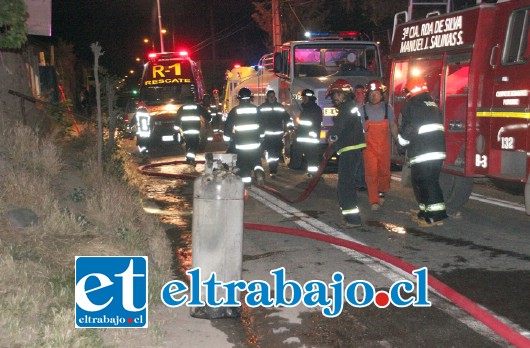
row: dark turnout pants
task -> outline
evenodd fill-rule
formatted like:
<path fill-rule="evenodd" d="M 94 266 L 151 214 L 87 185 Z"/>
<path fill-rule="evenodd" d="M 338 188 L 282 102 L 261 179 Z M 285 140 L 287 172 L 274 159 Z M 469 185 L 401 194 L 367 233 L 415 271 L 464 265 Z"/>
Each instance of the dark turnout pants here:
<path fill-rule="evenodd" d="M 200 135 L 198 134 L 190 134 L 184 136 L 186 151 L 186 158 L 193 159 L 194 161 L 200 142 Z"/>
<path fill-rule="evenodd" d="M 236 174 L 242 178 L 251 178 L 251 174 L 255 167 L 261 165 L 261 155 L 259 147 L 258 149 L 244 150 L 236 150 L 237 157 L 237 161 L 236 166 L 240 169 Z"/>
<path fill-rule="evenodd" d="M 355 175 L 362 160 L 362 150 L 350 150 L 340 154 L 338 172 L 338 182 L 337 191 L 339 203 L 342 211 L 346 211 L 357 208 L 357 193 L 355 185 Z"/>
<path fill-rule="evenodd" d="M 436 209 L 432 211 L 429 207 L 434 207 L 439 204 L 444 204 L 443 194 L 439 182 L 439 178 L 443 160 L 434 160 L 413 164 L 411 167 L 411 177 L 412 185 L 415 197 L 420 206 L 420 212 L 424 206 L 425 211 L 422 216 L 425 218 L 431 218 L 435 221 L 441 220 L 447 218 L 445 207 L 442 209 Z"/>
<path fill-rule="evenodd" d="M 283 139 L 283 134 L 276 135 L 266 135 L 262 144 L 263 150 L 267 151 L 267 160 L 269 167 L 271 173 L 276 173 L 278 166 L 278 162 L 280 158 L 283 146 L 282 137 Z"/>

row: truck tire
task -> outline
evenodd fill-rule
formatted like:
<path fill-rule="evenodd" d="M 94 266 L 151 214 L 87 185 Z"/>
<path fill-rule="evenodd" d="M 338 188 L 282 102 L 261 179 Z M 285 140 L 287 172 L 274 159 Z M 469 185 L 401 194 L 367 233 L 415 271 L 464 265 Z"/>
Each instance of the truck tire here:
<path fill-rule="evenodd" d="M 530 215 L 530 174 L 528 174 L 528 178 L 526 178 L 526 185 L 524 185 L 524 204 L 526 211 L 526 215 Z"/>
<path fill-rule="evenodd" d="M 466 177 L 445 173 L 440 173 L 440 185 L 443 192 L 444 200 L 447 207 L 455 209 L 460 207 L 465 204 L 468 200 L 472 192 L 473 184 L 473 177 Z"/>

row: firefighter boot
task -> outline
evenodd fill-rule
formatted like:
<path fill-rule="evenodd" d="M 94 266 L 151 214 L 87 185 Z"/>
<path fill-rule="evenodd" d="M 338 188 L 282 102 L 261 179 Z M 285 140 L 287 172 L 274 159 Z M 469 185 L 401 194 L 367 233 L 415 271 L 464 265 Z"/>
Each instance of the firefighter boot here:
<path fill-rule="evenodd" d="M 344 219 L 347 225 L 351 227 L 358 227 L 362 226 L 360 214 L 346 214 L 348 215 L 344 215 Z"/>

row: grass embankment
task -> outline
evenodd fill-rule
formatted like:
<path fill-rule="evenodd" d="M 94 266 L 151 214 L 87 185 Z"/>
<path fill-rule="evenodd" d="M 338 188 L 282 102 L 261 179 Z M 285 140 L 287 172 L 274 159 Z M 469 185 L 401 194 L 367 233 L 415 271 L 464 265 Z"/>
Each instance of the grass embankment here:
<path fill-rule="evenodd" d="M 80 136 L 70 136 L 57 139 L 40 139 L 28 127 L 18 126 L 7 130 L 1 130 L 0 147 L 0 232 L 0 346 L 96 347 L 105 345 L 118 346 L 131 330 L 74 329 L 74 263 L 76 255 L 145 255 L 149 257 L 149 304 L 155 304 L 161 287 L 171 276 L 171 254 L 165 233 L 156 218 L 145 214 L 142 209 L 138 192 L 124 180 L 122 161 L 115 158 L 106 162 L 106 169 L 102 171 L 96 165 L 95 135 L 87 130 Z M 15 229 L 4 216 L 12 208 L 24 208 L 32 210 L 39 218 L 37 223 L 27 227 Z M 147 345 L 155 345 L 163 336 L 155 318 L 151 317 L 145 335 Z"/>

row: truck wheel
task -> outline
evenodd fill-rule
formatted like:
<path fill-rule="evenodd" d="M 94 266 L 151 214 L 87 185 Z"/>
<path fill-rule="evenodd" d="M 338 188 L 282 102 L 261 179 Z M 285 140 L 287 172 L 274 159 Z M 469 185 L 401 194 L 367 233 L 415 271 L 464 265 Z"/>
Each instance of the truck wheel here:
<path fill-rule="evenodd" d="M 303 165 L 303 156 L 301 152 L 300 152 L 296 143 L 292 143 L 290 147 L 289 161 L 288 166 L 291 169 L 301 169 Z"/>
<path fill-rule="evenodd" d="M 472 192 L 473 184 L 473 178 L 454 175 L 453 174 L 441 173 L 440 176 L 440 185 L 443 192 L 444 200 L 447 207 L 452 208 L 458 208 L 465 204 L 468 200 Z"/>
<path fill-rule="evenodd" d="M 524 205 L 526 209 L 526 215 L 530 215 L 530 174 L 528 174 L 528 178 L 526 178 L 526 185 L 524 185 Z"/>

